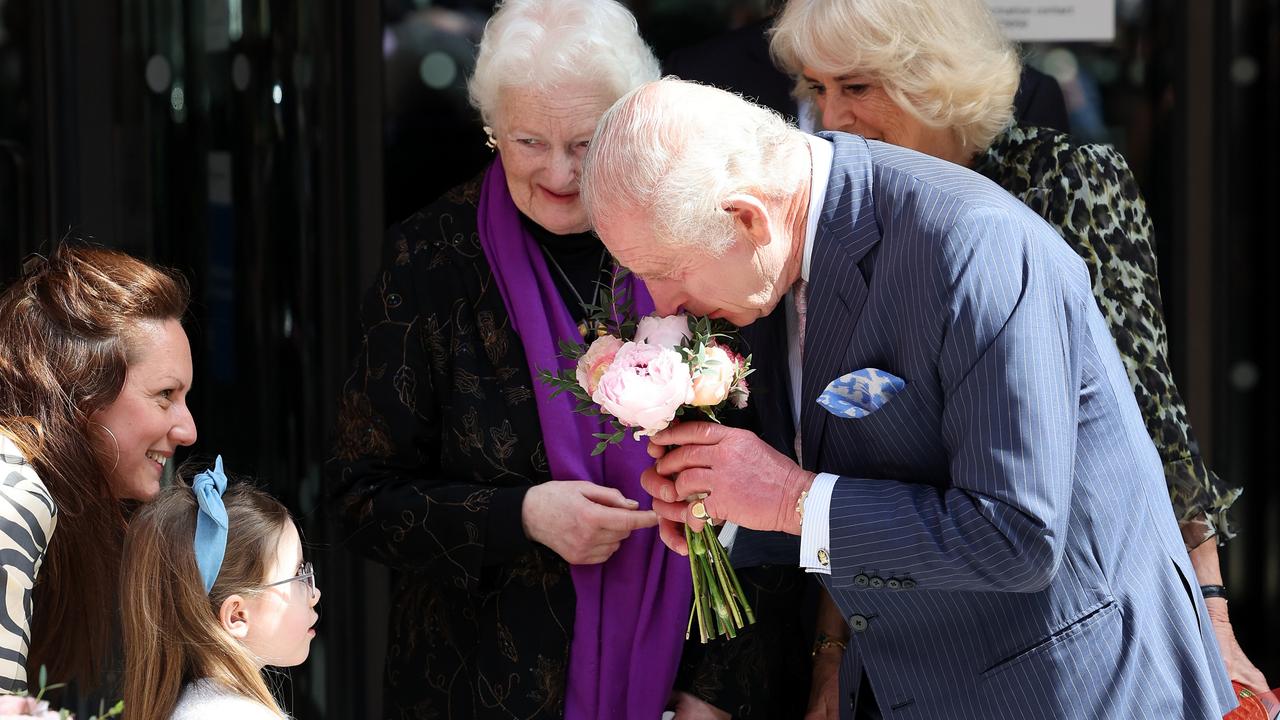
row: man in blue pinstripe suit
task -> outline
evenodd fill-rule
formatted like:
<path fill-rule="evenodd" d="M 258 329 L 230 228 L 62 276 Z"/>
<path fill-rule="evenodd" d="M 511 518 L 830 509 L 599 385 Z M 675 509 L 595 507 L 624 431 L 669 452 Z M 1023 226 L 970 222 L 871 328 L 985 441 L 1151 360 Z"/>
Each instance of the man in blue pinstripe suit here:
<path fill-rule="evenodd" d="M 786 351 L 756 357 L 756 367 L 791 362 L 779 426 L 794 425 L 801 465 L 749 432 L 691 421 L 653 438 L 657 465 L 644 476 L 669 546 L 686 552 L 677 522 L 699 524 L 706 515 L 801 538 L 792 560 L 819 575 L 850 628 L 841 681 L 860 716 L 895 718 L 1217 718 L 1236 705 L 1165 494 L 1160 464 L 1093 296 L 1084 264 L 1041 218 L 993 184 L 964 168 L 899 148 L 840 133 L 804 136 L 767 111 L 717 89 L 667 79 L 641 87 L 618 102 L 602 119 L 584 165 L 582 192 L 597 232 L 618 260 L 645 279 L 661 313 L 686 309 L 743 324 L 782 325 Z M 861 418 L 833 414 L 815 402 L 831 382 L 867 368 L 903 380 L 897 393 L 865 406 Z M 708 494 L 693 506 L 680 499 Z"/>

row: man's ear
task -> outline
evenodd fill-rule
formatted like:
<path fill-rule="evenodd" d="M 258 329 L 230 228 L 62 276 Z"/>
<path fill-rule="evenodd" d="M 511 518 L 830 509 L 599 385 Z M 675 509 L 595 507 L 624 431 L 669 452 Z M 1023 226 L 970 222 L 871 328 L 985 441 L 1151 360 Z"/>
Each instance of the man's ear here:
<path fill-rule="evenodd" d="M 242 596 L 233 594 L 224 600 L 220 608 L 219 617 L 221 624 L 227 632 L 236 638 L 242 640 L 247 636 L 249 629 L 249 610 L 247 602 Z"/>
<path fill-rule="evenodd" d="M 756 196 L 744 193 L 736 193 L 727 197 L 722 208 L 734 216 L 735 228 L 757 248 L 766 246 L 772 241 L 772 231 L 770 219 L 766 205 Z"/>

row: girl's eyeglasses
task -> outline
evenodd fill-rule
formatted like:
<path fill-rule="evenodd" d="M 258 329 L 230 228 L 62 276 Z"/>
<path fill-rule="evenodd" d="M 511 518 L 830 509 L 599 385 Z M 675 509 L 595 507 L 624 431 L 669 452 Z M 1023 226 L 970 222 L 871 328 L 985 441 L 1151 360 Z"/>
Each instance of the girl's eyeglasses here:
<path fill-rule="evenodd" d="M 301 566 L 301 570 L 298 575 L 282 580 L 266 584 L 264 588 L 282 585 L 297 581 L 303 582 L 313 597 L 315 593 L 316 587 L 314 569 L 311 562 L 307 561 Z"/>

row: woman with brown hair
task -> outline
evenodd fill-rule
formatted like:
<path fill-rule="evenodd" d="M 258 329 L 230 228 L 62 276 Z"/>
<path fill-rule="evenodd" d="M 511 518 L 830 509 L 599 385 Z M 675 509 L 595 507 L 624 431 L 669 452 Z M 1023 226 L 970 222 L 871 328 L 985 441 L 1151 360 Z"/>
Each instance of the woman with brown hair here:
<path fill-rule="evenodd" d="M 197 431 L 185 401 L 192 379 L 191 352 L 181 323 L 190 291 L 181 276 L 112 250 L 60 243 L 47 258 L 34 257 L 0 297 L 0 551 L 4 606 L 0 611 L 0 690 L 26 690 L 28 671 L 46 667 L 50 678 L 96 687 L 113 639 L 115 584 L 130 501 L 148 501 L 158 493 L 164 467 L 178 446 L 193 444 Z"/>

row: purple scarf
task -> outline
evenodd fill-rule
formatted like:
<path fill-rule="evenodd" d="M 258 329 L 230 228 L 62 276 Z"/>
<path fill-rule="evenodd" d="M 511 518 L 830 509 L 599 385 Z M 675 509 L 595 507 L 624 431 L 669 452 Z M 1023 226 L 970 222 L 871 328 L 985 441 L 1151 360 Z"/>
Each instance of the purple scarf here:
<path fill-rule="evenodd" d="M 654 527 L 633 532 L 605 564 L 570 566 L 577 600 L 566 687 L 566 720 L 657 720 L 664 709 L 675 679 L 691 605 L 691 580 L 687 560 L 666 549 Z M 541 430 L 552 477 L 567 480 L 585 480 L 616 489 L 648 510 L 652 501 L 639 484 L 640 473 L 653 463 L 643 444 L 630 438 L 595 457 L 589 455 L 597 442 L 592 433 L 605 431 L 600 418 L 574 413 L 575 399 L 565 392 L 552 400 L 550 387 L 538 379 L 540 369 L 573 368 L 573 363 L 558 356 L 558 339 L 581 341 L 577 328 L 556 287 L 535 239 L 525 230 L 508 190 L 501 159 L 497 157 L 485 175 L 478 212 L 479 237 L 514 328 L 524 348 L 533 382 Z M 652 313 L 653 303 L 643 285 L 627 277 L 637 314 Z"/>

